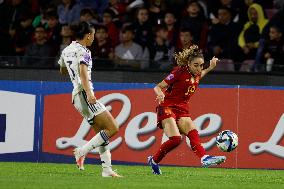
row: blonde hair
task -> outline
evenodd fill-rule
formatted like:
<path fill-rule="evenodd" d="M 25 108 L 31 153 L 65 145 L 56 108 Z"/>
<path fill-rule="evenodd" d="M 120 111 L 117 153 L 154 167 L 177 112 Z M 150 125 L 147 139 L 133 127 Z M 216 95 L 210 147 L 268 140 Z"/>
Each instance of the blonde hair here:
<path fill-rule="evenodd" d="M 193 59 L 198 58 L 204 58 L 202 52 L 197 45 L 193 45 L 188 48 L 183 49 L 182 51 L 174 54 L 174 57 L 178 66 L 184 66 L 191 62 Z"/>

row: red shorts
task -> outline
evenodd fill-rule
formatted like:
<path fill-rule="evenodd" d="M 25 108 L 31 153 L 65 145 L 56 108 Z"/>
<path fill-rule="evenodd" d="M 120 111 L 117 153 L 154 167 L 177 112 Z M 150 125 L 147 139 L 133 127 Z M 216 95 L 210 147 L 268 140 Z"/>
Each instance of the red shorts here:
<path fill-rule="evenodd" d="M 182 117 L 190 117 L 189 110 L 189 105 L 187 104 L 181 104 L 183 105 L 165 106 L 161 105 L 157 106 L 156 110 L 157 114 L 157 126 L 162 129 L 162 120 L 172 117 L 173 118 L 177 121 Z"/>

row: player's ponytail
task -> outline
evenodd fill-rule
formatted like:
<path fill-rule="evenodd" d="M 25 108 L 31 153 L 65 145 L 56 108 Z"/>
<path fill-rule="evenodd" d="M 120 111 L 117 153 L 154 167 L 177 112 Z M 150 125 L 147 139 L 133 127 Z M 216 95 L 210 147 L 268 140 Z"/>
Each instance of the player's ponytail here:
<path fill-rule="evenodd" d="M 204 58 L 202 51 L 199 49 L 197 45 L 193 45 L 188 48 L 183 49 L 182 51 L 174 54 L 174 57 L 178 66 L 184 66 L 191 62 L 193 59 L 198 58 Z"/>
<path fill-rule="evenodd" d="M 70 26 L 71 29 L 74 33 L 75 38 L 81 40 L 83 39 L 86 34 L 91 33 L 91 30 L 93 26 L 89 24 L 86 22 L 82 21 L 82 22 Z"/>

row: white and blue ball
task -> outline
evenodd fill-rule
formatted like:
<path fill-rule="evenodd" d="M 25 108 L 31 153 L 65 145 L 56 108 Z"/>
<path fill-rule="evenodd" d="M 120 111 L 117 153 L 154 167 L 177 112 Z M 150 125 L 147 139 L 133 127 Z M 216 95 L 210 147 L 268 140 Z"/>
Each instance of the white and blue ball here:
<path fill-rule="evenodd" d="M 218 148 L 222 151 L 226 152 L 230 152 L 234 150 L 238 145 L 238 136 L 233 132 L 229 130 L 223 130 L 225 131 L 221 131 L 216 138 L 216 143 Z"/>

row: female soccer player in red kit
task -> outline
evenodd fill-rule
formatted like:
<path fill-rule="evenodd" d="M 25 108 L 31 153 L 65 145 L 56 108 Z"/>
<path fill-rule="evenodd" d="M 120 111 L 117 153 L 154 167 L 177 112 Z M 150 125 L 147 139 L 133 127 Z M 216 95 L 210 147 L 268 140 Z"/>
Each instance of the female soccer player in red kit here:
<path fill-rule="evenodd" d="M 159 103 L 157 110 L 158 127 L 163 129 L 169 140 L 163 143 L 157 153 L 153 156 L 148 156 L 148 162 L 152 169 L 154 174 L 162 174 L 162 173 L 159 167 L 159 163 L 166 155 L 169 152 L 178 146 L 181 142 L 181 134 L 183 134 L 189 138 L 191 147 L 194 153 L 201 159 L 201 163 L 203 167 L 207 167 L 220 164 L 225 161 L 226 157 L 224 156 L 212 156 L 206 155 L 205 149 L 203 147 L 200 142 L 198 132 L 194 123 L 190 117 L 189 107 L 188 102 L 196 90 L 199 84 L 199 80 L 215 67 L 218 60 L 218 58 L 213 57 L 210 62 L 210 66 L 206 69 L 203 69 L 204 62 L 204 58 L 202 53 L 196 45 L 194 45 L 174 55 L 178 66 L 161 82 L 154 88 Z M 166 92 L 163 92 L 164 88 Z"/>

